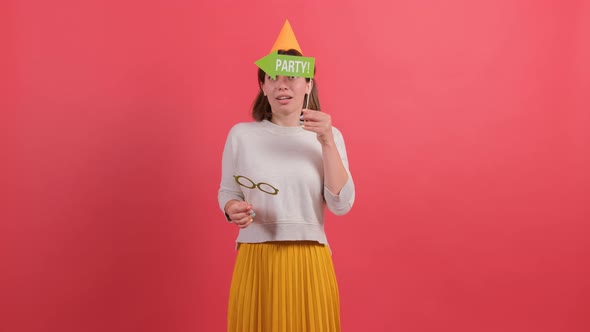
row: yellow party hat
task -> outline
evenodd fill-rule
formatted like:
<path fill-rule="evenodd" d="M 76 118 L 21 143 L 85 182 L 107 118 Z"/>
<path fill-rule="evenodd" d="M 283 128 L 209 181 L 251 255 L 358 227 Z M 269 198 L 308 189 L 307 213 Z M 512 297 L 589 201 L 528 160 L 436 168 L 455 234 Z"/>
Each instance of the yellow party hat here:
<path fill-rule="evenodd" d="M 291 49 L 295 49 L 299 51 L 299 52 L 303 54 L 294 33 L 288 20 L 286 20 L 283 27 L 270 52 L 271 53 L 277 50 L 281 49 L 286 50 Z"/>

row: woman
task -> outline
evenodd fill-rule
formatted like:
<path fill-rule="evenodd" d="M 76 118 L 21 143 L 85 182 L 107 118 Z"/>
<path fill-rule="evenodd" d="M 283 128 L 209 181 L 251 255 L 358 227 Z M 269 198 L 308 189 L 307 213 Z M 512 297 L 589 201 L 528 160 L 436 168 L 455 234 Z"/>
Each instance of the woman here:
<path fill-rule="evenodd" d="M 340 331 L 339 296 L 331 255 L 324 229 L 324 211 L 326 207 L 336 215 L 343 215 L 350 210 L 354 202 L 355 190 L 349 169 L 344 141 L 340 132 L 331 125 L 331 116 L 321 111 L 315 81 L 301 77 L 277 76 L 274 80 L 259 69 L 258 78 L 260 90 L 253 104 L 253 122 L 236 124 L 230 131 L 224 148 L 222 164 L 222 178 L 218 196 L 220 206 L 229 221 L 239 227 L 237 242 L 238 252 L 230 292 L 228 312 L 228 331 Z M 279 50 L 279 54 L 302 56 L 298 50 Z"/>

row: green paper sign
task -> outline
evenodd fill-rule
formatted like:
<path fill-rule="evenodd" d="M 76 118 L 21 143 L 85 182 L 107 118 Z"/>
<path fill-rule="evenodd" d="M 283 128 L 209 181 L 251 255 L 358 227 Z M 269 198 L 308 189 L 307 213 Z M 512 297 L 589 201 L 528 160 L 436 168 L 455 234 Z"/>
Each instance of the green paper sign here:
<path fill-rule="evenodd" d="M 298 56 L 285 55 L 279 54 L 276 52 L 271 53 L 255 62 L 257 66 L 274 79 L 276 79 L 276 75 L 302 77 L 309 78 L 313 78 L 314 74 L 315 58 Z"/>

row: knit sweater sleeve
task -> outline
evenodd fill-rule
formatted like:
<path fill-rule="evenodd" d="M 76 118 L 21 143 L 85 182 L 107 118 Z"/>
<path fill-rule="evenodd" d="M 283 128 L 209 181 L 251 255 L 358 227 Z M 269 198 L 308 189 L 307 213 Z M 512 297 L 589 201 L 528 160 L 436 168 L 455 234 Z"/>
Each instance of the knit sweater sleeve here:
<path fill-rule="evenodd" d="M 333 133 L 335 142 L 344 166 L 348 174 L 348 178 L 343 187 L 337 195 L 333 193 L 324 185 L 324 197 L 329 210 L 336 215 L 343 215 L 349 212 L 353 205 L 355 198 L 355 187 L 349 167 L 348 159 L 345 145 L 343 137 L 340 131 L 333 127 Z"/>
<path fill-rule="evenodd" d="M 244 200 L 244 196 L 238 184 L 234 178 L 234 169 L 235 165 L 234 158 L 234 144 L 233 144 L 235 129 L 235 127 L 230 130 L 224 147 L 222 159 L 222 170 L 220 187 L 218 193 L 218 202 L 221 210 L 225 214 L 224 208 L 227 202 L 231 200 L 237 200 L 242 201 Z"/>

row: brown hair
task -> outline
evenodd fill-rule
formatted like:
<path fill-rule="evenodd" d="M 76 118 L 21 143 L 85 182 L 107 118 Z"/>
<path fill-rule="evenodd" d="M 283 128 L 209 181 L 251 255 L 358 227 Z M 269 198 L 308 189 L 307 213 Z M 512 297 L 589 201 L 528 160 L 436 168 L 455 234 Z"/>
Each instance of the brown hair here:
<path fill-rule="evenodd" d="M 264 83 L 266 74 L 263 70 L 259 68 L 257 77 L 258 79 L 259 91 L 253 103 L 252 110 L 252 115 L 255 121 L 269 120 L 270 121 L 272 117 L 272 110 L 267 98 L 262 91 L 262 84 Z M 314 79 L 311 92 L 309 96 L 309 101 L 308 108 L 314 110 L 321 111 L 317 88 L 317 81 Z M 278 50 L 278 54 L 297 56 L 303 56 L 298 50 L 292 49 L 287 50 Z M 310 78 L 306 78 L 306 82 L 310 82 Z M 314 75 L 315 73 L 315 67 L 314 69 Z"/>

